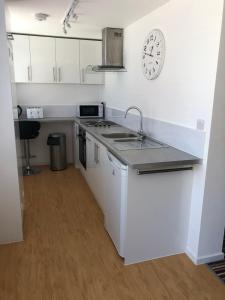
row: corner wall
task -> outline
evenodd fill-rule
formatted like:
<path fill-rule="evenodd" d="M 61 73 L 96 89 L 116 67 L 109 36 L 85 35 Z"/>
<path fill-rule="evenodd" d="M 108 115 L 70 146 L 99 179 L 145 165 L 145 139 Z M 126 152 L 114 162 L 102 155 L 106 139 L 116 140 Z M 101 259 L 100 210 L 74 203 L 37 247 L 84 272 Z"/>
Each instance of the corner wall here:
<path fill-rule="evenodd" d="M 225 10 L 223 16 L 223 20 L 221 38 L 218 66 L 214 102 L 212 116 L 211 132 L 210 137 L 209 144 L 208 161 L 207 165 L 205 187 L 201 223 L 199 243 L 198 256 L 201 258 L 207 257 L 213 254 L 220 256 L 222 251 L 225 223 L 225 87 L 224 83 L 225 77 Z"/>
<path fill-rule="evenodd" d="M 9 64 L 5 25 L 4 6 L 4 1 L 0 0 L 0 75 L 0 97 L 1 101 L 0 120 L 1 135 L 0 152 L 0 168 L 1 172 L 0 189 L 0 243 L 6 243 L 20 241 L 23 239 L 22 230 L 22 223 L 20 201 L 20 196 L 17 163 L 15 136 L 12 103 L 12 98 L 10 80 Z"/>

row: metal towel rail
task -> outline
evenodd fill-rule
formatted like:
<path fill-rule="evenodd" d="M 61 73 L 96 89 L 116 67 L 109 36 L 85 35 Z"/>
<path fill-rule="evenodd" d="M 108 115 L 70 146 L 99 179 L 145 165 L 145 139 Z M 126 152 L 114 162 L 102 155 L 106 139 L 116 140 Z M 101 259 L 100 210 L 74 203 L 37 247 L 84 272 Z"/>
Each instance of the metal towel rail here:
<path fill-rule="evenodd" d="M 175 166 L 177 167 L 172 167 L 160 169 L 143 170 L 138 170 L 137 168 L 137 175 L 143 175 L 159 173 L 161 173 L 176 172 L 181 171 L 192 170 L 193 168 L 193 166 L 179 166 L 181 167 Z"/>

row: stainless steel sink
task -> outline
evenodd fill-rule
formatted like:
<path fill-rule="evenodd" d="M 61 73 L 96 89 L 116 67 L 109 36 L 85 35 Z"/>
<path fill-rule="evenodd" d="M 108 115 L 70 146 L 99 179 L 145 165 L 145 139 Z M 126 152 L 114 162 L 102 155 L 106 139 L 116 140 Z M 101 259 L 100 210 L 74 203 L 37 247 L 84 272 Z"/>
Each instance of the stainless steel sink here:
<path fill-rule="evenodd" d="M 129 139 L 117 140 L 115 139 L 113 143 L 113 146 L 118 150 L 135 150 L 152 149 L 156 149 L 168 147 L 167 145 L 156 141 L 151 139 L 145 139 L 141 141 L 136 139 Z"/>
<path fill-rule="evenodd" d="M 124 139 L 131 138 L 137 138 L 138 136 L 137 134 L 129 133 L 124 133 L 120 132 L 122 133 L 114 133 L 102 134 L 103 137 L 111 139 L 122 139 L 126 138 Z"/>

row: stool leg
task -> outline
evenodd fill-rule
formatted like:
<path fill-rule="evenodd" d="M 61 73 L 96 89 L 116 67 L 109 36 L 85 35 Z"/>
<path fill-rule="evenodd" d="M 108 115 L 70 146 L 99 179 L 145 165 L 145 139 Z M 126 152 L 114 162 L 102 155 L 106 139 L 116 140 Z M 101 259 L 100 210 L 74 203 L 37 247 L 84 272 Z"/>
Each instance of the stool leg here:
<path fill-rule="evenodd" d="M 26 165 L 23 171 L 23 175 L 26 176 L 28 176 L 36 174 L 40 172 L 40 170 L 35 168 L 31 168 L 30 161 L 30 140 L 28 139 L 26 140 L 24 140 L 24 153 L 25 157 Z"/>
<path fill-rule="evenodd" d="M 31 175 L 30 157 L 29 155 L 30 151 L 30 147 L 29 140 L 24 140 L 24 153 L 25 157 L 26 165 L 24 169 L 24 172 L 23 172 L 25 176 L 27 176 Z"/>
<path fill-rule="evenodd" d="M 31 169 L 30 164 L 30 141 L 28 140 L 26 140 L 26 169 L 29 170 Z"/>

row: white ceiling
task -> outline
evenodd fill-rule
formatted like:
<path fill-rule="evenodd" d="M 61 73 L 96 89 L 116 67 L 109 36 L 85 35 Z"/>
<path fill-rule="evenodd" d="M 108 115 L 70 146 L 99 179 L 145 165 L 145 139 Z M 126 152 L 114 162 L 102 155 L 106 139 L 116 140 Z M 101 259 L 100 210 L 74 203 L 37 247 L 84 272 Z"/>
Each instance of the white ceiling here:
<path fill-rule="evenodd" d="M 69 35 L 74 35 L 78 36 L 84 34 L 86 30 L 92 35 L 99 35 L 101 29 L 108 26 L 111 27 L 126 27 L 140 18 L 148 14 L 155 9 L 169 1 L 170 0 L 81 0 L 76 9 L 76 11 L 79 17 L 77 23 L 72 26 L 72 30 L 70 30 Z M 67 10 L 71 4 L 71 0 L 6 0 L 6 6 L 9 13 L 11 27 L 11 31 L 44 34 L 62 34 L 61 26 L 61 22 L 64 17 Z M 45 22 L 39 22 L 34 19 L 34 14 L 40 12 L 49 14 L 52 16 Z"/>

